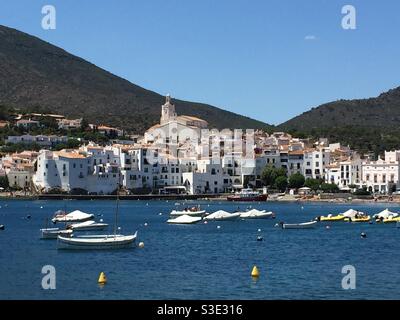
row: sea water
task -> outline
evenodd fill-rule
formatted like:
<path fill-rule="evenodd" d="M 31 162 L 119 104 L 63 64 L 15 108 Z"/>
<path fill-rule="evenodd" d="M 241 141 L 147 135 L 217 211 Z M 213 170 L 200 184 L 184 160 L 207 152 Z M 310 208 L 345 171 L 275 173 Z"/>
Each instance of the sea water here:
<path fill-rule="evenodd" d="M 144 247 L 113 251 L 73 251 L 57 250 L 57 240 L 41 240 L 39 229 L 45 227 L 46 218 L 51 218 L 54 212 L 65 207 L 70 211 L 77 209 L 94 214 L 97 221 L 101 219 L 110 224 L 109 233 L 113 232 L 116 205 L 115 201 L 35 201 L 2 199 L 0 203 L 0 224 L 5 225 L 5 230 L 0 230 L 0 299 L 400 299 L 400 254 L 399 250 L 400 230 L 395 224 L 356 224 L 341 222 L 318 224 L 317 228 L 306 230 L 284 230 L 275 226 L 278 222 L 299 223 L 309 221 L 320 215 L 335 214 L 353 208 L 373 215 L 388 207 L 392 211 L 400 211 L 400 205 L 391 204 L 280 203 L 276 202 L 254 203 L 233 203 L 221 201 L 189 201 L 178 207 L 174 201 L 157 200 L 153 201 L 121 201 L 119 206 L 118 225 L 122 234 L 132 234 L 138 230 L 138 241 L 144 242 Z M 243 210 L 247 207 L 270 210 L 276 213 L 276 219 L 198 223 L 194 225 L 167 225 L 168 214 L 172 209 L 199 205 L 210 213 L 220 209 L 232 212 L 238 208 Z M 342 268 L 348 265 L 354 266 L 356 274 L 356 288 L 348 290 L 342 289 Z M 54 266 L 56 288 L 45 290 L 42 286 L 42 268 L 45 264 Z M 109 280 L 105 286 L 99 286 L 97 280 L 100 272 L 104 272 Z M 261 273 L 258 279 L 254 279 L 249 275 L 255 264 Z M 363 232 L 367 234 L 366 239 L 359 236 Z M 258 236 L 262 236 L 263 241 L 257 241 Z"/>

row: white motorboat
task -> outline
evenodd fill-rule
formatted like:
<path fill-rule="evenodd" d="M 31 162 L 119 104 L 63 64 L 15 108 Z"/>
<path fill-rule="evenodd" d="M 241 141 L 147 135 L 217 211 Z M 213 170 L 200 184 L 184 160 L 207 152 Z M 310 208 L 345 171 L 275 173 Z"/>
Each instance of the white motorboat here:
<path fill-rule="evenodd" d="M 308 222 L 295 224 L 282 223 L 282 228 L 285 229 L 311 229 L 316 227 L 317 223 L 317 221 L 310 221 L 312 222 Z"/>
<path fill-rule="evenodd" d="M 113 235 L 99 235 L 70 237 L 58 236 L 58 249 L 85 250 L 97 250 L 116 249 L 120 249 L 132 247 L 137 237 L 137 232 L 133 235 L 127 235 L 127 236 L 115 234 Z"/>
<path fill-rule="evenodd" d="M 172 219 L 167 220 L 167 223 L 176 224 L 193 224 L 198 222 L 202 220 L 202 218 L 200 217 L 195 217 L 187 215 L 182 215 Z"/>
<path fill-rule="evenodd" d="M 66 222 L 64 223 L 71 222 L 83 222 L 91 219 L 95 216 L 93 214 L 89 214 L 81 211 L 80 210 L 76 210 L 68 214 L 62 211 L 57 211 L 55 215 L 52 219 L 53 223 L 62 222 Z"/>
<path fill-rule="evenodd" d="M 40 229 L 41 233 L 41 239 L 57 239 L 58 236 L 61 235 L 59 236 L 69 237 L 72 233 L 74 231 L 70 230 L 61 230 L 58 228 L 42 228 L 44 229 Z"/>
<path fill-rule="evenodd" d="M 170 212 L 170 216 L 174 217 L 175 216 L 189 215 L 194 217 L 203 216 L 206 212 L 205 210 L 201 210 L 200 207 L 193 207 L 191 208 L 186 208 L 183 210 L 173 210 Z"/>
<path fill-rule="evenodd" d="M 217 221 L 230 220 L 235 220 L 239 218 L 241 214 L 240 212 L 232 213 L 227 212 L 223 210 L 219 210 L 205 217 L 204 216 L 204 220 L 213 220 Z"/>
<path fill-rule="evenodd" d="M 107 228 L 108 226 L 108 224 L 104 223 L 96 223 L 96 222 L 92 220 L 88 220 L 90 221 L 87 221 L 70 225 L 66 227 L 74 231 L 86 231 L 103 230 Z"/>
<path fill-rule="evenodd" d="M 245 212 L 241 212 L 240 214 L 240 218 L 245 219 L 264 219 L 271 218 L 275 217 L 275 214 L 272 212 L 271 211 L 267 212 L 264 210 L 261 211 L 256 209 L 253 209 Z"/>

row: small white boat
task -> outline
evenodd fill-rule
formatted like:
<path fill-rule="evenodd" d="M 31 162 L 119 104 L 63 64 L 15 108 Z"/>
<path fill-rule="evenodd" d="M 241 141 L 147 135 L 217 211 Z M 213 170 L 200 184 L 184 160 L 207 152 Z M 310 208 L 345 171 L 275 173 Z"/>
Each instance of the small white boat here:
<path fill-rule="evenodd" d="M 204 220 L 213 220 L 217 221 L 230 220 L 235 220 L 239 218 L 241 214 L 240 212 L 232 213 L 227 212 L 223 210 L 219 210 L 205 217 L 204 216 Z"/>
<path fill-rule="evenodd" d="M 73 231 L 71 230 L 61 230 L 58 228 L 42 228 L 44 229 L 40 229 L 41 233 L 41 239 L 58 239 L 56 238 L 60 235 L 66 237 L 70 236 L 71 235 Z"/>
<path fill-rule="evenodd" d="M 170 214 L 170 216 L 179 216 L 186 215 L 196 217 L 204 215 L 206 211 L 205 210 L 201 210 L 198 208 L 195 207 L 193 208 L 182 210 L 172 210 Z"/>
<path fill-rule="evenodd" d="M 241 212 L 240 214 L 240 218 L 245 219 L 264 219 L 271 218 L 275 217 L 275 214 L 272 212 L 271 211 L 267 212 L 264 210 L 261 211 L 256 209 L 253 209 L 245 212 Z"/>
<path fill-rule="evenodd" d="M 76 210 L 72 212 L 67 214 L 64 212 L 59 212 L 61 211 L 56 212 L 56 213 L 53 219 L 52 218 L 53 223 L 62 222 L 83 222 L 91 219 L 95 216 L 92 214 L 85 213 L 79 210 Z"/>
<path fill-rule="evenodd" d="M 313 221 L 309 222 L 295 224 L 291 224 L 283 223 L 282 226 L 283 229 L 311 229 L 316 227 L 317 221 Z"/>
<path fill-rule="evenodd" d="M 70 225 L 66 227 L 74 231 L 86 231 L 103 230 L 107 228 L 108 226 L 108 224 L 104 223 L 96 223 L 96 222 L 92 220 L 88 220 L 90 221 L 87 221 Z"/>
<path fill-rule="evenodd" d="M 193 224 L 198 222 L 202 220 L 202 218 L 200 217 L 195 217 L 187 215 L 181 215 L 179 217 L 167 220 L 167 223 L 176 224 Z"/>
<path fill-rule="evenodd" d="M 58 249 L 85 250 L 96 250 L 115 249 L 119 249 L 128 248 L 132 246 L 135 241 L 137 237 L 137 232 L 133 235 L 127 235 L 127 236 L 115 234 L 116 235 L 97 235 L 87 236 L 69 237 L 58 236 Z"/>

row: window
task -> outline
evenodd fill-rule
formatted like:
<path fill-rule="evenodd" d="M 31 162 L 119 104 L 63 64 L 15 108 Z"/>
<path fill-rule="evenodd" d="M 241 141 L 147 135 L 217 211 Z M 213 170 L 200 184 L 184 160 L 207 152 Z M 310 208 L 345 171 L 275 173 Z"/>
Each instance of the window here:
<path fill-rule="evenodd" d="M 46 170 L 48 168 L 48 164 L 46 162 L 45 168 L 46 166 Z"/>
<path fill-rule="evenodd" d="M 383 174 L 382 177 L 382 182 L 385 183 L 386 183 L 386 174 Z"/>
<path fill-rule="evenodd" d="M 317 160 L 316 165 L 316 167 L 319 167 L 319 162 Z"/>
<path fill-rule="evenodd" d="M 212 168 L 211 173 L 211 175 L 215 175 L 216 173 L 216 172 L 215 168 Z"/>
<path fill-rule="evenodd" d="M 374 183 L 377 183 L 377 174 L 374 174 Z"/>
<path fill-rule="evenodd" d="M 74 168 L 76 168 L 76 164 L 74 162 L 73 167 Z"/>

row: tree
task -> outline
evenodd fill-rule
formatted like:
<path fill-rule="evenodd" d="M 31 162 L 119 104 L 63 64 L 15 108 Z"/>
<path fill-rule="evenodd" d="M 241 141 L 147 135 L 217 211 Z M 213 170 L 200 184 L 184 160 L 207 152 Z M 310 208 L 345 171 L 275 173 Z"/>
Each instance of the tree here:
<path fill-rule="evenodd" d="M 0 187 L 5 188 L 3 189 L 8 189 L 9 187 L 9 181 L 7 175 L 3 175 L 5 176 L 0 176 Z"/>
<path fill-rule="evenodd" d="M 307 178 L 304 184 L 305 186 L 310 188 L 314 191 L 317 191 L 320 187 L 322 181 L 319 179 Z"/>
<path fill-rule="evenodd" d="M 289 187 L 294 188 L 300 188 L 304 186 L 305 180 L 304 176 L 300 173 L 293 173 L 289 178 Z"/>
<path fill-rule="evenodd" d="M 333 183 L 322 183 L 320 187 L 323 192 L 330 193 L 334 193 L 339 191 L 339 187 L 335 184 Z"/>
<path fill-rule="evenodd" d="M 281 175 L 276 178 L 275 183 L 276 187 L 282 192 L 284 192 L 286 189 L 288 185 L 288 181 L 286 177 Z"/>
<path fill-rule="evenodd" d="M 362 189 L 358 189 L 352 194 L 357 195 L 371 195 L 371 192 L 366 189 L 368 188 L 364 187 Z"/>
<path fill-rule="evenodd" d="M 81 122 L 81 131 L 85 131 L 88 127 L 89 129 L 89 121 L 88 123 L 87 119 L 83 118 Z"/>
<path fill-rule="evenodd" d="M 261 178 L 264 183 L 266 186 L 270 186 L 274 185 L 277 178 L 278 177 L 282 176 L 286 178 L 286 171 L 282 168 L 275 168 L 275 167 L 271 165 L 267 165 L 264 169 L 261 175 Z"/>

